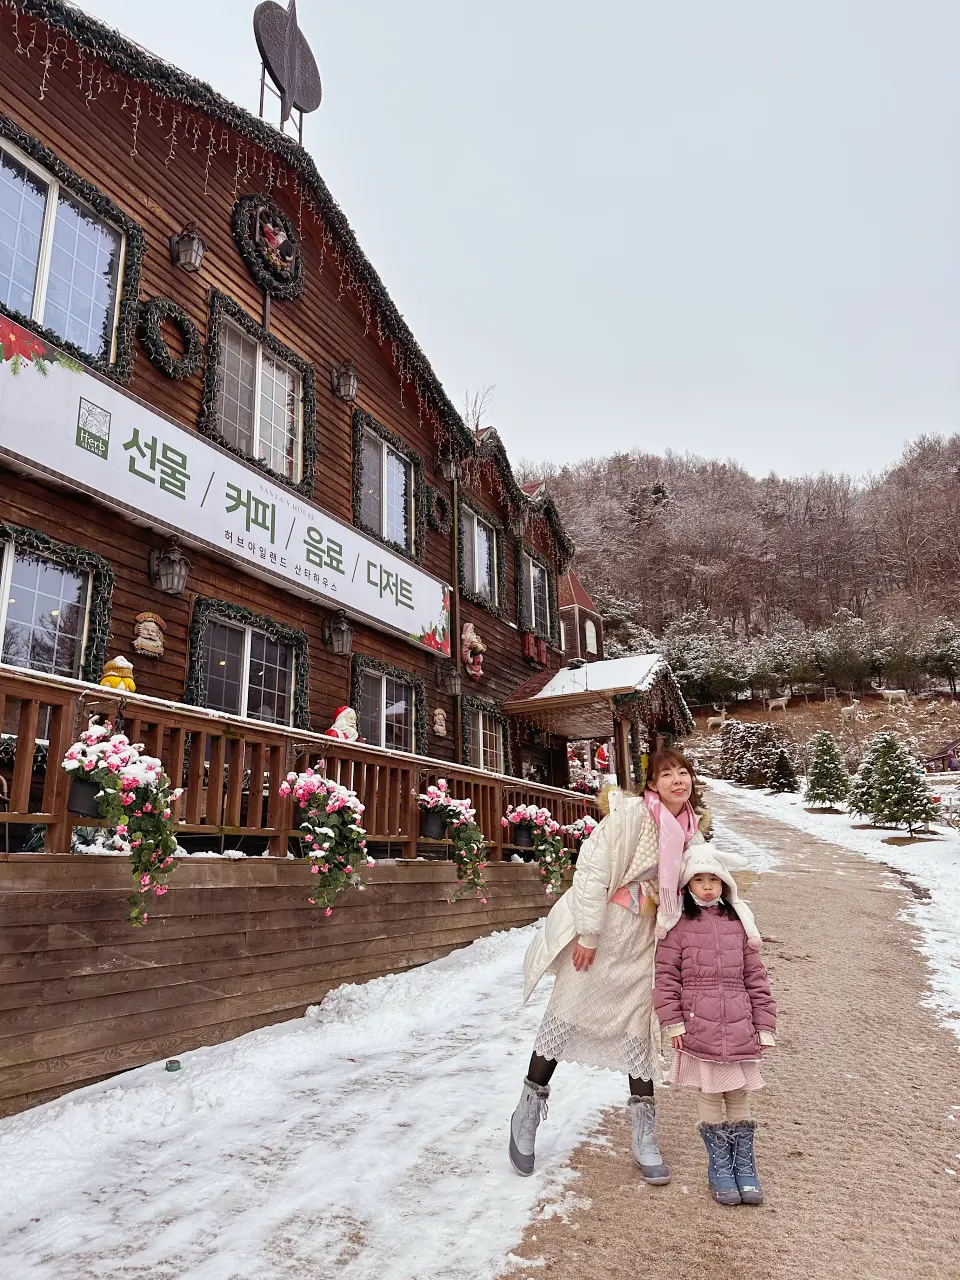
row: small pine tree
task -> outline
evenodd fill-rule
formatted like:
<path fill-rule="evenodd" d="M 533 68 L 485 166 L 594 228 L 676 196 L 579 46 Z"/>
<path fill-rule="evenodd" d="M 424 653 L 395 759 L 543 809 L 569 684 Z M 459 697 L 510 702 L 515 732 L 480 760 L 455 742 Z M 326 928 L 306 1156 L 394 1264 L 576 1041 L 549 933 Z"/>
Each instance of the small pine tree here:
<path fill-rule="evenodd" d="M 849 805 L 851 811 L 861 816 L 871 816 L 874 810 L 875 792 L 874 772 L 876 757 L 885 739 L 894 735 L 881 733 L 875 735 L 868 741 L 866 749 L 856 774 L 851 783 Z"/>
<path fill-rule="evenodd" d="M 790 755 L 786 748 L 781 746 L 776 753 L 770 772 L 768 784 L 772 791 L 778 793 L 795 792 L 799 790 L 799 785 L 794 765 Z"/>
<path fill-rule="evenodd" d="M 885 734 L 875 757 L 873 767 L 873 799 L 872 816 L 875 823 L 884 826 L 906 826 L 911 835 L 916 827 L 930 823 L 937 815 L 920 763 L 894 734 Z"/>
<path fill-rule="evenodd" d="M 809 743 L 810 761 L 805 792 L 805 798 L 809 804 L 817 806 L 831 806 L 842 803 L 849 796 L 851 787 L 850 779 L 836 740 L 831 733 L 822 730 L 814 734 Z"/>

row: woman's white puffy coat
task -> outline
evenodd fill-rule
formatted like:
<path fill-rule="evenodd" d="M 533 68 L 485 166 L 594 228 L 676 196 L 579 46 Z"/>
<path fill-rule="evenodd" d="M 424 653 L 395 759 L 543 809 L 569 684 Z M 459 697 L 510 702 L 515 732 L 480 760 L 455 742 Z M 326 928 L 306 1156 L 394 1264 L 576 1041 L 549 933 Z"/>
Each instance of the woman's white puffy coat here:
<path fill-rule="evenodd" d="M 563 950 L 578 937 L 586 947 L 595 947 L 603 926 L 609 899 L 624 883 L 656 874 L 659 852 L 659 834 L 654 820 L 641 797 L 629 796 L 621 792 L 611 792 L 610 811 L 582 846 L 571 886 L 554 904 L 541 929 L 536 931 L 526 953 L 524 963 L 524 1002 L 528 1001 L 543 975 L 551 970 Z M 690 843 L 703 842 L 698 832 Z"/>

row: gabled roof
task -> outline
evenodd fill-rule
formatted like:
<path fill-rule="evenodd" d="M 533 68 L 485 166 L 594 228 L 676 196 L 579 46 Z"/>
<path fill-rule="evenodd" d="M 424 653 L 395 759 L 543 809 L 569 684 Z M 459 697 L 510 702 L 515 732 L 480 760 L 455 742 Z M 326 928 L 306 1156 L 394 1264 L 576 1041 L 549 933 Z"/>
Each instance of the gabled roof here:
<path fill-rule="evenodd" d="M 571 569 L 561 577 L 558 583 L 558 602 L 560 607 L 566 607 L 576 605 L 588 611 L 599 615 L 599 611 L 574 571 Z"/>
<path fill-rule="evenodd" d="M 559 553 L 559 574 L 565 574 L 575 553 L 575 545 L 563 526 L 555 503 L 543 484 L 535 486 L 533 495 L 529 493 L 530 486 L 521 486 L 515 478 L 504 446 L 495 427 L 485 427 L 475 433 L 477 461 L 487 461 L 495 467 L 503 483 L 508 504 L 524 524 L 532 517 L 538 517 L 546 523 L 556 543 Z"/>

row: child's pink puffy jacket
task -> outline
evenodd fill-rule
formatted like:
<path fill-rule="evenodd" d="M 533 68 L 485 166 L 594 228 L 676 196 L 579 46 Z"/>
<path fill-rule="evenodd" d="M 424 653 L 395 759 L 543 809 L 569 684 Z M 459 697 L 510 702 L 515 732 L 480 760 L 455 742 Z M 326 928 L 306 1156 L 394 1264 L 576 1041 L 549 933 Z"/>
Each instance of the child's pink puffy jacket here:
<path fill-rule="evenodd" d="M 775 1032 L 776 1008 L 764 966 L 756 950 L 750 947 L 741 921 L 712 907 L 701 910 L 696 919 L 683 916 L 657 947 L 654 1006 L 662 1027 L 672 1034 L 684 1034 L 683 1049 L 694 1056 L 715 1061 L 735 1061 L 760 1057 L 759 1032 Z"/>

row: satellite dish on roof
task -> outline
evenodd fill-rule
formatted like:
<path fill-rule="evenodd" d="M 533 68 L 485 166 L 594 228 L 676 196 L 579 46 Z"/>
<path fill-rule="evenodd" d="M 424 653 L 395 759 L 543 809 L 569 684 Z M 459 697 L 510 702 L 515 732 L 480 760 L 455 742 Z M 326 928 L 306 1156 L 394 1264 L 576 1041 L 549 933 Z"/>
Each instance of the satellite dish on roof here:
<path fill-rule="evenodd" d="M 300 130 L 302 142 L 302 116 L 317 109 L 321 102 L 322 90 L 318 68 L 309 46 L 297 23 L 296 0 L 290 0 L 287 9 L 273 0 L 264 0 L 255 8 L 253 20 L 254 32 L 265 73 L 269 73 L 280 97 L 281 105 L 280 129 L 294 110 L 300 112 Z M 261 117 L 263 113 L 263 91 L 266 78 L 261 74 Z"/>

